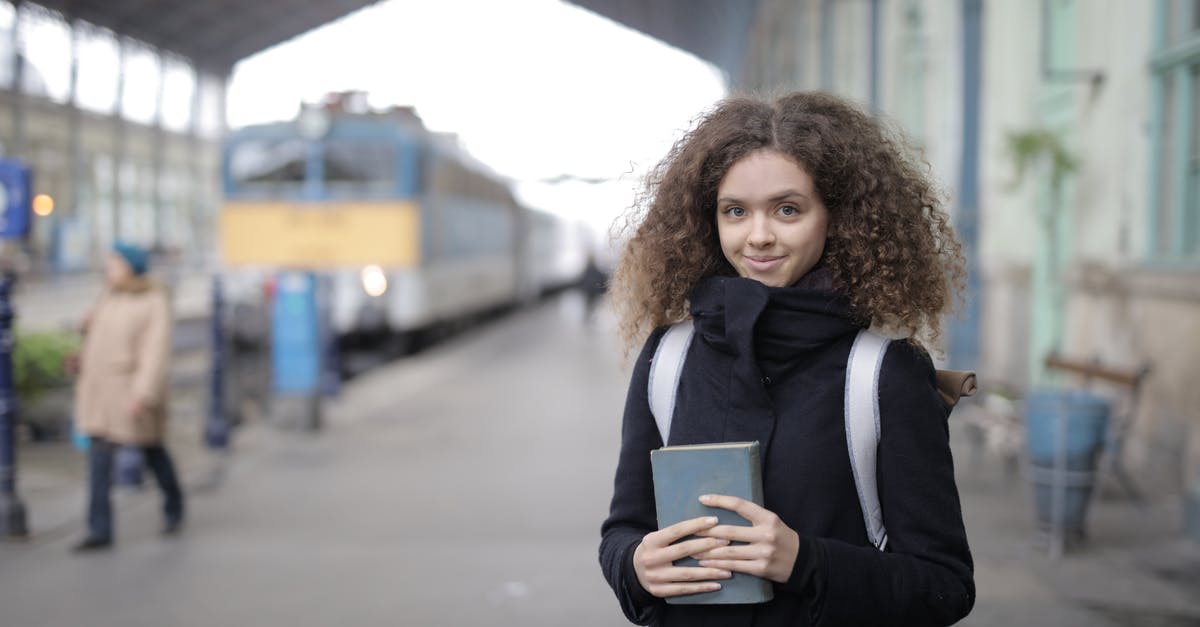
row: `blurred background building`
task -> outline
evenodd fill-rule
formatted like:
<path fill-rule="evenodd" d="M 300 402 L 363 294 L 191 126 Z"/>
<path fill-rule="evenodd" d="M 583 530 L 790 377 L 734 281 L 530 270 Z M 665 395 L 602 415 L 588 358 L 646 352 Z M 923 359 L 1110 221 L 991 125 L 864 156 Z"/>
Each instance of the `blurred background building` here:
<path fill-rule="evenodd" d="M 1044 367 L 1046 355 L 1057 354 L 1132 372 L 1149 367 L 1123 454 L 1150 491 L 1178 492 L 1200 469 L 1200 303 L 1200 4 L 1191 0 L 1003 0 L 774 0 L 707 4 L 703 11 L 688 3 L 663 3 L 586 0 L 580 3 L 683 46 L 723 68 L 733 90 L 821 89 L 847 96 L 891 119 L 905 132 L 948 191 L 950 209 L 967 250 L 970 275 L 967 301 L 949 336 L 948 365 L 979 370 L 984 383 L 1026 390 L 1063 376 Z M 706 24 L 710 31 L 682 26 L 690 21 Z"/>
<path fill-rule="evenodd" d="M 1200 370 L 1200 199 L 1198 193 L 1200 2 L 1189 0 L 1128 1 L 1030 0 L 996 2 L 927 0 L 761 1 L 742 72 L 732 74 L 732 85 L 753 89 L 826 89 L 850 96 L 892 119 L 902 127 L 949 190 L 950 204 L 974 270 L 971 298 L 949 341 L 951 365 L 977 368 L 986 380 L 1028 389 L 1055 376 L 1042 365 L 1046 354 L 1057 353 L 1128 369 L 1151 367 L 1127 446 L 1127 459 L 1154 489 L 1179 490 L 1200 462 L 1200 391 L 1193 383 Z"/>
<path fill-rule="evenodd" d="M 188 37 L 199 36 L 196 23 L 177 17 L 174 25 L 159 22 L 154 30 L 139 26 L 139 20 L 154 20 L 153 10 L 133 19 L 104 11 L 100 3 L 0 3 L 0 103 L 0 138 L 5 156 L 23 159 L 33 169 L 35 190 L 53 198 L 53 211 L 38 219 L 24 251 L 6 250 L 10 259 L 36 275 L 91 269 L 98 251 L 105 251 L 116 237 L 179 252 L 192 262 L 204 258 L 212 247 L 213 217 L 217 201 L 218 141 L 224 129 L 224 85 L 235 58 L 217 59 L 227 52 L 188 49 Z M 118 34 L 109 28 L 118 22 L 127 28 Z M 172 42 L 169 47 L 147 42 Z"/>
<path fill-rule="evenodd" d="M 947 189 L 950 207 L 966 246 L 971 273 L 967 302 L 948 339 L 948 365 L 977 369 L 987 382 L 1024 390 L 1060 377 L 1043 366 L 1046 355 L 1056 353 L 1125 369 L 1151 368 L 1123 455 L 1153 489 L 1178 491 L 1200 467 L 1200 311 L 1200 4 L 1194 0 L 749 0 L 733 1 L 579 0 L 573 3 L 694 54 L 719 69 L 730 90 L 825 89 L 854 99 L 901 127 Z M 228 85 L 248 66 L 240 61 L 374 2 L 330 2 L 276 19 L 287 3 L 251 9 L 224 2 L 103 3 L 105 2 L 0 2 L 0 140 L 3 153 L 31 164 L 37 192 L 48 195 L 28 242 L 5 249 L 5 258 L 31 277 L 89 270 L 114 239 L 127 239 L 176 253 L 182 266 L 214 268 L 221 141 L 227 130 Z M 557 175 L 543 172 L 512 177 L 518 189 L 522 178 Z M 617 166 L 597 176 L 620 178 Z M 484 153 L 492 168 L 506 168 Z"/>

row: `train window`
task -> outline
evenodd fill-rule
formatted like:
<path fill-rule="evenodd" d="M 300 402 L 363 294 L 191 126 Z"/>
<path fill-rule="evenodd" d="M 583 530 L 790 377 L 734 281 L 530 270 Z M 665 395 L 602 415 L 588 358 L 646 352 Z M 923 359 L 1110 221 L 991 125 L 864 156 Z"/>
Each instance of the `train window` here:
<path fill-rule="evenodd" d="M 284 194 L 299 192 L 305 179 L 306 144 L 302 139 L 288 138 L 284 139 L 261 139 L 240 141 L 231 148 L 229 159 L 229 175 L 235 192 L 254 195 L 263 194 Z"/>
<path fill-rule="evenodd" d="M 345 196 L 382 196 L 395 194 L 397 169 L 397 144 L 388 142 L 339 139 L 331 139 L 324 143 L 324 174 L 327 192 L 332 195 Z"/>

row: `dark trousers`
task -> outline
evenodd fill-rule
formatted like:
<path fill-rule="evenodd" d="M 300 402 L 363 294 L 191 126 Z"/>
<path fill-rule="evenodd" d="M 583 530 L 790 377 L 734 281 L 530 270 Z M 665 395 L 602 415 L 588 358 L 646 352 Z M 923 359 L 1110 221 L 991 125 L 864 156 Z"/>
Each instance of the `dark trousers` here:
<path fill-rule="evenodd" d="M 117 446 L 103 438 L 92 436 L 89 445 L 89 482 L 88 537 L 109 541 L 113 536 L 113 519 L 111 503 L 111 488 L 114 456 Z M 163 513 L 166 523 L 174 523 L 182 520 L 184 509 L 183 495 L 178 483 L 173 464 L 167 450 L 160 444 L 140 447 L 146 464 L 153 473 L 163 495 Z"/>

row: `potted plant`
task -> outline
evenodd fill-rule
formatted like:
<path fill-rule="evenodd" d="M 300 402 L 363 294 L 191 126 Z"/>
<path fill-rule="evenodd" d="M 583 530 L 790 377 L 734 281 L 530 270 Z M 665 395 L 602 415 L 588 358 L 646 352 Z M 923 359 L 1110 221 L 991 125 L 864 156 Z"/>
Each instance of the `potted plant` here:
<path fill-rule="evenodd" d="M 26 424 L 35 440 L 67 435 L 71 418 L 70 376 L 66 367 L 67 360 L 79 351 L 80 339 L 77 334 L 63 331 L 47 331 L 25 332 L 18 330 L 12 352 L 14 383 L 22 421 Z"/>

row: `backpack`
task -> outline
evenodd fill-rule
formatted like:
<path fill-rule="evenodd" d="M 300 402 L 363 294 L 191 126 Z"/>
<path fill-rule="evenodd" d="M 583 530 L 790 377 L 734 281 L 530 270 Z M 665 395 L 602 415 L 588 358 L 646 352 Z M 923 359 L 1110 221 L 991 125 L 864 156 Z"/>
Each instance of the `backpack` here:
<path fill-rule="evenodd" d="M 858 331 L 849 355 L 845 386 L 844 418 L 847 442 L 854 479 L 870 542 L 880 550 L 886 550 L 887 538 L 878 497 L 876 473 L 876 451 L 880 437 L 878 397 L 878 379 L 884 355 L 890 339 L 865 329 Z M 663 444 L 667 445 L 679 381 L 694 332 L 692 321 L 688 320 L 671 326 L 661 339 L 653 357 L 648 382 L 649 401 Z"/>

